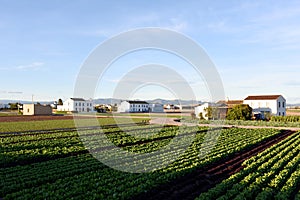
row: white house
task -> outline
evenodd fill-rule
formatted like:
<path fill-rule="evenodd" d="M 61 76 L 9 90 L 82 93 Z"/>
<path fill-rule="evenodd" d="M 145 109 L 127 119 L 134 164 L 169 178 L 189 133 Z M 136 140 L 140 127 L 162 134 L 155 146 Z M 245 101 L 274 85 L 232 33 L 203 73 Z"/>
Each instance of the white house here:
<path fill-rule="evenodd" d="M 259 113 L 263 115 L 266 113 L 277 116 L 285 116 L 286 114 L 286 99 L 281 95 L 262 95 L 258 96 L 248 96 L 248 97 L 244 99 L 243 103 L 246 104 L 248 104 L 253 109 L 253 113 L 259 114 Z"/>
<path fill-rule="evenodd" d="M 153 104 L 149 104 L 149 112 L 154 112 L 159 113 L 164 112 L 164 108 L 163 104 L 155 103 L 151 103 Z"/>
<path fill-rule="evenodd" d="M 197 106 L 194 108 L 194 112 L 196 117 L 199 118 L 200 118 L 200 116 L 201 114 L 203 118 L 207 120 L 208 120 L 207 112 L 206 109 L 211 106 L 213 105 L 210 103 L 204 103 L 204 104 Z"/>
<path fill-rule="evenodd" d="M 126 101 L 122 101 L 120 105 L 118 107 L 118 112 L 148 112 L 149 110 L 149 104 L 147 102 L 143 101 L 132 101 L 128 100 Z"/>
<path fill-rule="evenodd" d="M 93 107 L 93 103 L 92 100 L 85 100 L 82 98 L 70 98 L 62 103 L 64 104 L 62 105 L 58 105 L 57 107 L 57 111 L 61 111 L 78 112 L 92 112 L 94 111 Z"/>

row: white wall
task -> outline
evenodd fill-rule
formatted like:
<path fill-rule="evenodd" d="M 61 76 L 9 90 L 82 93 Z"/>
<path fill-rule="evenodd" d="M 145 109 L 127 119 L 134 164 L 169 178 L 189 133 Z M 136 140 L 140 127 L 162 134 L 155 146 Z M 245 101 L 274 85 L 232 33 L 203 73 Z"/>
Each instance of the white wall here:
<path fill-rule="evenodd" d="M 247 104 L 254 109 L 259 109 L 270 108 L 271 110 L 272 115 L 284 115 L 285 117 L 286 113 L 286 101 L 281 95 L 278 99 L 270 100 L 244 100 L 243 104 Z M 280 103 L 280 108 L 279 106 Z M 284 103 L 284 108 L 283 106 Z"/>
<path fill-rule="evenodd" d="M 162 104 L 149 104 L 149 111 L 152 112 L 164 112 L 164 109 Z"/>
<path fill-rule="evenodd" d="M 148 112 L 149 110 L 149 105 L 147 104 L 139 104 L 133 103 L 135 104 L 130 104 L 130 112 Z"/>
<path fill-rule="evenodd" d="M 119 111 L 117 112 L 130 112 L 130 104 L 126 101 L 122 101 L 120 105 L 119 105 L 117 110 Z"/>
<path fill-rule="evenodd" d="M 210 105 L 209 103 L 205 103 L 201 105 L 194 108 L 194 112 L 197 118 L 200 118 L 199 114 L 202 113 L 202 115 L 204 118 L 204 119 L 208 120 L 208 117 L 206 116 L 207 112 L 204 110 L 207 109 Z"/>
<path fill-rule="evenodd" d="M 79 112 L 94 112 L 93 103 L 91 100 L 80 101 L 72 100 L 74 99 L 69 99 L 64 102 L 63 101 L 63 105 L 58 105 L 57 108 L 58 111 L 62 111 Z"/>
<path fill-rule="evenodd" d="M 131 104 L 127 101 L 122 101 L 120 105 L 118 107 L 118 112 L 148 112 L 149 108 L 149 105 L 147 104 L 141 104 L 133 103 Z"/>

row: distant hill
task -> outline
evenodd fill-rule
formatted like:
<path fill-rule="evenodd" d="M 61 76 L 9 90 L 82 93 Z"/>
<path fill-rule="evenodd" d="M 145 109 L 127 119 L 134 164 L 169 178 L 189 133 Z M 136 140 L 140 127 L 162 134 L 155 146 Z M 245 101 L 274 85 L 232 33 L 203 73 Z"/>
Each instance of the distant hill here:
<path fill-rule="evenodd" d="M 177 100 L 179 99 L 171 100 L 167 100 L 158 98 L 158 99 L 149 100 L 145 100 L 146 102 L 151 103 L 169 104 L 174 104 L 188 105 L 192 105 L 201 103 L 201 101 L 185 100 Z M 121 103 L 122 100 L 121 99 L 109 98 L 102 98 L 98 99 L 94 99 L 95 104 L 117 104 Z M 137 100 L 139 100 L 138 98 Z"/>
<path fill-rule="evenodd" d="M 300 103 L 295 103 L 297 104 L 287 104 L 288 107 L 300 107 Z"/>
<path fill-rule="evenodd" d="M 200 101 L 186 100 L 177 100 L 179 99 L 169 100 L 164 99 L 156 98 L 158 99 L 146 100 L 145 100 L 146 102 L 151 103 L 170 104 L 177 105 L 175 104 L 188 105 L 192 105 L 204 103 Z M 122 100 L 123 99 L 109 98 L 97 98 L 99 99 L 94 99 L 94 103 L 97 104 L 110 104 L 114 105 L 115 104 L 119 104 Z M 2 100 L 0 100 L 0 103 L 4 104 L 13 103 L 19 102 L 23 104 L 29 104 L 32 102 L 30 101 L 16 100 L 4 99 Z M 44 104 L 51 104 L 55 101 L 38 101 L 39 103 Z M 298 106 L 299 107 L 300 107 L 300 103 L 296 103 L 292 104 L 287 104 L 287 106 L 294 107 Z M 37 101 L 33 101 L 36 103 L 37 103 Z M 139 100 L 138 98 L 137 100 Z"/>
<path fill-rule="evenodd" d="M 118 104 L 122 101 L 121 99 L 109 98 L 101 98 L 97 99 L 94 99 L 94 103 L 97 104 L 112 104 L 110 105 Z"/>
<path fill-rule="evenodd" d="M 170 100 L 162 99 L 158 98 L 158 99 L 149 100 L 145 100 L 146 102 L 151 103 L 170 104 L 174 104 L 174 105 L 178 104 L 185 105 L 192 105 L 201 103 L 201 101 L 186 100 L 180 100 L 176 99 L 174 100 Z M 117 104 L 121 103 L 122 99 L 110 98 L 101 98 L 97 99 L 94 99 L 94 103 L 97 104 Z M 14 103 L 19 102 L 23 104 L 28 104 L 32 103 L 31 101 L 15 100 L 10 100 L 6 99 L 4 100 L 0 100 L 0 103 L 6 104 L 10 103 Z M 51 104 L 55 101 L 38 101 L 39 103 L 44 104 Z M 37 103 L 37 101 L 34 101 L 34 103 Z M 137 100 L 139 100 L 138 98 Z"/>
<path fill-rule="evenodd" d="M 32 102 L 32 101 L 16 100 L 10 100 L 4 99 L 6 100 L 0 100 L 0 103 L 6 104 L 11 103 L 16 103 L 27 104 L 31 104 Z M 51 104 L 55 101 L 34 101 L 34 103 L 40 102 L 38 103 L 42 104 Z"/>

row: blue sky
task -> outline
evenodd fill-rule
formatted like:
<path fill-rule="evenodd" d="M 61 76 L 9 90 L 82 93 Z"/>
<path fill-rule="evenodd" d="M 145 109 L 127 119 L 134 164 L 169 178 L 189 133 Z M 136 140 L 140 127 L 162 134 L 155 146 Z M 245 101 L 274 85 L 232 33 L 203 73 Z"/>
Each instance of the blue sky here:
<path fill-rule="evenodd" d="M 241 99 L 251 94 L 283 94 L 287 99 L 288 103 L 300 102 L 300 1 L 294 1 L 196 1 L 100 1 L 81 1 L 77 0 L 67 1 L 43 1 L 31 0 L 25 1 L 7 0 L 1 0 L 0 15 L 0 99 L 10 99 L 31 100 L 32 93 L 36 101 L 64 99 L 73 96 L 74 84 L 81 66 L 92 50 L 104 41 L 121 32 L 138 28 L 149 27 L 159 27 L 174 30 L 186 35 L 202 46 L 215 64 L 222 79 L 226 96 L 230 99 Z M 152 62 L 168 64 L 185 77 L 191 85 L 194 90 L 198 100 L 209 100 L 209 95 L 201 77 L 195 75 L 188 64 L 175 57 L 164 52 L 145 51 L 133 53 L 116 61 L 103 76 L 94 97 L 96 98 L 111 97 L 115 86 L 126 72 L 136 66 Z M 173 98 L 169 91 L 156 86 L 139 89 L 133 97 L 149 99 L 160 98 Z"/>

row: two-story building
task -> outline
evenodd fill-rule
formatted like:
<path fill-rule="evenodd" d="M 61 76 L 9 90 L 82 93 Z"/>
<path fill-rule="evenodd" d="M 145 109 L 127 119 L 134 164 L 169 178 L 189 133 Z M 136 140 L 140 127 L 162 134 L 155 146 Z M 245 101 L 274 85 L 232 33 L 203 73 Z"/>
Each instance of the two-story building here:
<path fill-rule="evenodd" d="M 150 104 L 149 105 L 149 112 L 157 113 L 161 113 L 164 112 L 164 108 L 163 104 L 157 103 L 152 103 Z"/>
<path fill-rule="evenodd" d="M 76 112 L 90 112 L 94 111 L 93 104 L 92 100 L 86 100 L 82 98 L 70 98 L 63 102 L 63 105 L 58 105 L 57 107 L 57 111 L 61 111 Z"/>
<path fill-rule="evenodd" d="M 127 101 L 122 101 L 120 105 L 118 107 L 118 112 L 148 112 L 149 110 L 149 104 L 145 101 L 137 101 L 125 100 Z"/>
<path fill-rule="evenodd" d="M 243 104 L 248 104 L 253 109 L 253 113 L 259 114 L 259 113 L 263 115 L 264 116 L 266 114 L 278 116 L 285 116 L 286 114 L 286 99 L 281 95 L 259 95 L 257 96 L 249 96 L 244 99 Z"/>

